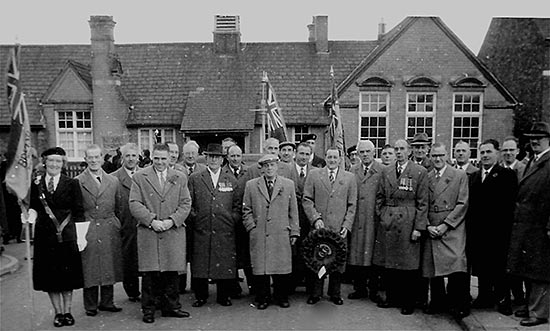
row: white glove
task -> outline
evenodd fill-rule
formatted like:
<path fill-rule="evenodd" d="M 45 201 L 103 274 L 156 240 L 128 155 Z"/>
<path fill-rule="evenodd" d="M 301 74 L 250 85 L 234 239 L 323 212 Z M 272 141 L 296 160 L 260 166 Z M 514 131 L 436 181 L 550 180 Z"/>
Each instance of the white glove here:
<path fill-rule="evenodd" d="M 37 218 L 37 212 L 33 209 L 32 208 L 28 210 L 27 214 L 28 218 L 25 218 L 25 217 L 24 213 L 21 213 L 21 223 L 26 224 L 24 223 L 34 224 Z"/>

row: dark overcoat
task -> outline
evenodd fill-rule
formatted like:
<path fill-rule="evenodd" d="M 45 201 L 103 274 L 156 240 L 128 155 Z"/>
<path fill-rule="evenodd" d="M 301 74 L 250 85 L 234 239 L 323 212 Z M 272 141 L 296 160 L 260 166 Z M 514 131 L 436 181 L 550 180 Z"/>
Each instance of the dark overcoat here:
<path fill-rule="evenodd" d="M 381 178 L 378 186 L 376 207 L 379 214 L 375 244 L 373 260 L 373 264 L 389 268 L 404 270 L 415 270 L 420 268 L 420 240 L 411 241 L 412 230 L 425 231 L 427 227 L 428 197 L 427 169 L 410 161 L 398 178 L 395 163 L 383 168 Z"/>
<path fill-rule="evenodd" d="M 378 161 L 373 161 L 365 176 L 362 163 L 352 166 L 351 171 L 355 176 L 357 183 L 357 188 L 358 192 L 357 197 L 357 209 L 350 239 L 348 263 L 351 265 L 364 266 L 370 266 L 372 262 L 375 234 L 375 220 L 376 214 L 375 210 L 376 202 L 376 194 L 383 166 Z"/>
<path fill-rule="evenodd" d="M 243 223 L 250 236 L 250 252 L 253 275 L 289 274 L 292 270 L 292 264 L 290 238 L 292 236 L 298 237 L 300 232 L 298 222 L 298 212 L 294 184 L 291 180 L 280 176 L 276 177 L 271 198 L 268 192 L 264 177 L 260 176 L 246 183 L 243 201 Z"/>
<path fill-rule="evenodd" d="M 111 174 L 117 178 L 121 187 L 121 191 L 119 213 L 119 219 L 121 224 L 123 271 L 125 277 L 137 277 L 138 275 L 137 235 L 137 224 L 136 220 L 132 215 L 129 208 L 129 196 L 132 183 L 132 179 L 128 174 L 124 167 L 124 165 Z M 141 170 L 140 168 L 136 168 L 136 171 Z"/>
<path fill-rule="evenodd" d="M 221 168 L 217 186 L 214 188 L 209 170 L 205 170 L 199 173 L 195 172 L 190 176 L 188 185 L 192 203 L 189 226 L 193 232 L 192 253 L 191 264 L 193 277 L 199 278 L 222 279 L 236 279 L 236 222 L 233 216 L 232 209 L 233 195 L 237 180 L 233 174 L 224 172 Z"/>
<path fill-rule="evenodd" d="M 516 206 L 508 262 L 508 272 L 518 276 L 544 282 L 550 282 L 550 239 L 547 234 L 550 229 L 550 152 L 546 152 L 537 162 L 531 162 L 520 182 L 516 202 Z"/>
<path fill-rule="evenodd" d="M 167 169 L 166 183 L 162 189 L 153 165 L 137 172 L 133 177 L 133 182 L 130 194 L 130 210 L 138 223 L 138 263 L 140 272 L 159 271 L 186 271 L 186 236 L 185 221 L 190 213 L 191 201 L 187 183 L 187 176 L 181 172 L 171 169 Z M 153 231 L 151 224 L 154 219 L 163 220 L 171 218 L 175 224 L 169 230 L 160 232 Z"/>
<path fill-rule="evenodd" d="M 516 173 L 512 170 L 504 168 L 496 163 L 482 183 L 482 169 L 473 174 L 469 197 L 469 208 L 467 218 L 467 252 L 469 262 L 472 266 L 472 273 L 476 276 L 490 276 L 505 272 L 507 254 L 509 247 L 511 230 L 514 214 L 514 209 L 518 183 Z"/>
<path fill-rule="evenodd" d="M 30 208 L 36 210 L 38 215 L 35 225 L 33 264 L 33 281 L 34 289 L 47 292 L 56 292 L 67 291 L 83 287 L 83 279 L 81 258 L 78 248 L 75 222 L 84 222 L 84 212 L 80 187 L 78 181 L 61 174 L 56 190 L 51 194 L 46 190 L 45 175 L 31 185 L 31 195 Z M 56 234 L 56 227 L 46 212 L 39 198 L 39 185 L 44 195 L 48 205 L 58 220 L 62 222 L 70 212 L 72 220 L 63 228 L 62 237 L 63 242 L 59 243 Z"/>
<path fill-rule="evenodd" d="M 434 238 L 427 236 L 423 253 L 422 270 L 424 277 L 446 276 L 456 272 L 467 272 L 465 218 L 468 206 L 468 177 L 465 171 L 459 170 L 448 165 L 439 180 L 436 179 L 436 171 L 432 170 L 428 174 L 429 192 L 428 226 L 437 226 L 443 223 L 447 224 L 448 230 L 442 237 Z"/>
<path fill-rule="evenodd" d="M 86 170 L 76 177 L 80 184 L 86 221 L 90 222 L 86 236 L 87 245 L 81 253 L 84 279 L 84 287 L 110 285 L 123 280 L 122 255 L 121 224 L 117 216 L 120 210 L 121 198 L 121 189 L 117 178 L 108 174 L 101 169 L 102 175 L 102 180 L 99 187 L 89 170 Z"/>

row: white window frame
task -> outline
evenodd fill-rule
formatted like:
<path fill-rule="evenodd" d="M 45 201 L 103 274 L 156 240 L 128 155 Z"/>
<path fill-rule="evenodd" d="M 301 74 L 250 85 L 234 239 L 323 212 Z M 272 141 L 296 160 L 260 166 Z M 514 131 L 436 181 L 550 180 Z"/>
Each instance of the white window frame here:
<path fill-rule="evenodd" d="M 385 91 L 361 91 L 359 94 L 359 103 L 358 126 L 358 140 L 363 139 L 369 139 L 374 143 L 375 147 L 375 157 L 379 157 L 382 149 L 384 145 L 388 143 L 389 135 L 389 119 L 390 97 L 390 93 Z M 385 117 L 385 133 L 384 142 L 380 145 L 377 140 L 383 137 L 362 137 L 361 132 L 361 125 L 363 117 L 370 117 L 368 118 L 377 117 Z M 376 95 L 384 95 L 386 100 L 385 102 L 386 110 L 384 111 L 375 111 L 363 109 L 364 99 L 367 96 Z M 376 139 L 375 142 L 371 140 Z M 381 128 L 379 125 L 377 128 Z"/>
<path fill-rule="evenodd" d="M 63 147 L 63 144 L 61 144 L 60 133 L 67 133 L 65 132 L 73 133 L 74 155 L 69 154 L 71 153 L 69 149 L 65 147 L 67 154 L 67 161 L 84 161 L 84 155 L 78 156 L 79 146 L 77 136 L 78 138 L 78 133 L 89 133 L 91 138 L 90 143 L 91 145 L 93 142 L 93 113 L 89 110 L 85 110 L 79 109 L 77 110 L 63 109 L 61 110 L 55 110 L 55 121 L 56 141 L 58 146 Z M 77 113 L 90 113 L 90 128 L 77 128 L 76 124 L 77 118 Z M 60 120 L 59 115 L 61 112 L 66 113 L 72 113 L 73 128 L 60 128 L 59 123 Z M 87 145 L 81 147 L 85 147 L 89 144 L 85 144 Z"/>
<path fill-rule="evenodd" d="M 409 118 L 417 118 L 421 117 L 426 118 L 432 118 L 432 127 L 431 125 L 432 133 L 429 137 L 432 141 L 436 135 L 436 124 L 437 102 L 437 92 L 417 91 L 411 91 L 406 93 L 406 107 L 405 111 L 406 115 L 405 124 L 405 136 L 407 140 L 411 140 L 415 136 L 409 136 L 409 123 Z M 421 111 L 423 112 L 415 111 L 409 111 L 409 98 L 411 94 L 418 95 L 433 95 L 433 111 Z M 419 132 L 415 126 L 415 133 Z"/>
<path fill-rule="evenodd" d="M 456 138 L 454 133 L 455 125 L 454 127 L 455 118 L 462 118 L 466 117 L 471 118 L 478 118 L 478 124 L 479 122 L 478 131 L 477 142 L 476 146 L 471 146 L 470 141 L 466 141 L 470 144 L 471 158 L 473 160 L 478 159 L 477 150 L 482 138 L 483 114 L 484 109 L 483 108 L 484 96 L 483 92 L 466 91 L 464 92 L 454 92 L 452 96 L 452 110 L 451 133 L 451 141 L 454 148 L 455 140 L 464 140 L 464 137 Z M 455 110 L 456 103 L 455 103 L 457 95 L 467 95 L 471 96 L 478 95 L 479 97 L 479 111 L 477 112 L 467 111 L 467 112 Z M 472 139 L 471 137 L 466 139 Z"/>
<path fill-rule="evenodd" d="M 176 129 L 174 128 L 139 128 L 138 131 L 138 144 L 139 150 L 143 151 L 144 149 L 148 149 L 151 153 L 152 151 L 153 146 L 155 143 L 154 138 L 154 134 L 155 130 L 159 130 L 161 135 L 161 142 L 163 143 L 169 141 L 176 142 Z M 148 131 L 149 133 L 149 141 L 148 146 L 143 146 L 142 143 L 142 131 Z M 166 137 L 166 130 L 172 130 L 173 133 L 171 137 Z"/>

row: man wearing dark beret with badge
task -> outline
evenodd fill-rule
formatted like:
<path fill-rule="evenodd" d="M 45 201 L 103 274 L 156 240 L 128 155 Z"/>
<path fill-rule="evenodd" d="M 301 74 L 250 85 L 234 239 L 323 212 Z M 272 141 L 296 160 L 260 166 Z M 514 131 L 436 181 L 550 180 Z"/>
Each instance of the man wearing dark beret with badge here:
<path fill-rule="evenodd" d="M 196 299 L 192 307 L 201 307 L 206 303 L 208 296 L 208 279 L 214 280 L 217 285 L 217 302 L 224 307 L 232 305 L 230 298 L 232 282 L 237 276 L 236 251 L 236 220 L 232 214 L 232 206 L 233 194 L 237 181 L 233 174 L 221 170 L 224 153 L 221 144 L 209 144 L 205 152 L 207 165 L 207 169 L 190 175 L 188 185 L 192 203 L 188 226 L 193 233 L 193 239 L 191 253 L 193 285 Z"/>
<path fill-rule="evenodd" d="M 246 183 L 242 208 L 244 225 L 250 236 L 250 252 L 252 268 L 255 279 L 257 308 L 262 310 L 267 308 L 270 295 L 270 278 L 272 278 L 274 290 L 273 296 L 277 304 L 284 309 L 289 307 L 288 296 L 289 278 L 292 268 L 291 245 L 294 245 L 300 233 L 298 217 L 298 210 L 294 183 L 289 179 L 277 175 L 278 161 L 278 156 L 273 154 L 266 154 L 257 162 L 262 168 L 262 175 Z"/>
<path fill-rule="evenodd" d="M 527 164 L 524 174 L 519 183 L 514 220 L 512 230 L 510 249 L 508 257 L 507 271 L 513 275 L 525 278 L 527 286 L 527 305 L 524 309 L 517 311 L 515 315 L 523 318 L 519 325 L 526 326 L 533 326 L 548 323 L 550 304 L 550 125 L 546 122 L 539 122 L 534 124 L 530 132 L 524 134 L 529 139 L 534 155 Z"/>
<path fill-rule="evenodd" d="M 310 158 L 310 164 L 314 167 L 316 167 L 321 168 L 326 166 L 326 163 L 324 159 L 320 157 L 315 154 L 315 150 L 317 135 L 313 133 L 311 133 L 303 136 L 303 138 L 301 142 L 305 142 L 309 144 L 312 148 L 312 152 Z"/>

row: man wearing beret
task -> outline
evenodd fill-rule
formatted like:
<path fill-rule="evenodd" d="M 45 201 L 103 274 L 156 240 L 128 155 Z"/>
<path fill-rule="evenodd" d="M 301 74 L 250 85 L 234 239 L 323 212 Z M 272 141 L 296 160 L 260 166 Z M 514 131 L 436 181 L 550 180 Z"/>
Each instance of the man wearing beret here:
<path fill-rule="evenodd" d="M 525 318 L 519 324 L 523 326 L 533 326 L 548 323 L 550 304 L 550 156 L 550 125 L 546 122 L 539 122 L 534 124 L 532 130 L 525 135 L 530 141 L 534 155 L 527 164 L 524 175 L 520 181 L 516 202 L 516 208 L 512 230 L 511 243 L 508 258 L 508 272 L 515 276 L 525 278 L 527 285 L 527 295 L 528 303 L 525 308 L 516 312 L 516 316 Z"/>
<path fill-rule="evenodd" d="M 262 310 L 267 308 L 270 295 L 270 278 L 272 278 L 274 290 L 273 296 L 277 304 L 284 309 L 289 307 L 288 297 L 289 277 L 292 270 L 291 246 L 295 244 L 296 240 L 300 233 L 298 218 L 298 210 L 294 183 L 290 180 L 277 175 L 278 161 L 278 155 L 268 154 L 260 158 L 258 162 L 262 169 L 262 175 L 246 183 L 242 208 L 244 225 L 249 234 L 250 242 L 250 252 L 252 268 L 255 279 L 257 308 Z"/>
<path fill-rule="evenodd" d="M 316 155 L 315 152 L 316 143 L 317 135 L 312 133 L 303 136 L 302 142 L 306 142 L 310 145 L 312 149 L 312 153 L 310 157 L 310 163 L 313 167 L 317 167 L 321 168 L 326 166 L 326 163 L 324 159 Z"/>

